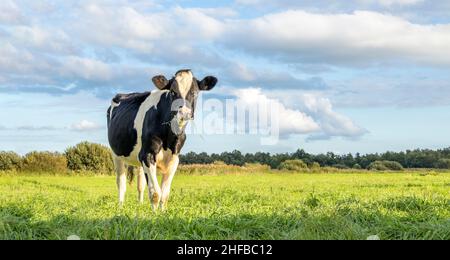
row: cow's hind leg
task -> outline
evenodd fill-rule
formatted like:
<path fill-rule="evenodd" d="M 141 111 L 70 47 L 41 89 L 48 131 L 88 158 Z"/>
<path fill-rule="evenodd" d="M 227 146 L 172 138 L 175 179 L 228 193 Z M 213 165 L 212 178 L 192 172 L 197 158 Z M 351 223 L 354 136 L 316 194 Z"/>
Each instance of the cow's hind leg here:
<path fill-rule="evenodd" d="M 143 167 L 139 167 L 138 178 L 137 184 L 138 194 L 138 199 L 140 203 L 143 203 L 144 199 L 144 195 L 146 184 L 147 186 L 147 181 L 145 175 Z"/>
<path fill-rule="evenodd" d="M 161 199 L 160 206 L 162 210 L 166 210 L 165 209 L 167 205 L 171 189 L 171 184 L 176 171 L 179 164 L 179 159 L 178 155 L 173 155 L 172 159 L 169 164 L 167 173 L 162 177 L 162 185 L 161 183 L 162 189 L 162 195 Z"/>
<path fill-rule="evenodd" d="M 127 181 L 125 164 L 124 163 L 120 158 L 116 157 L 114 159 L 114 163 L 116 175 L 116 181 L 119 193 L 119 205 L 123 205 L 125 199 L 125 195 L 127 186 Z"/>

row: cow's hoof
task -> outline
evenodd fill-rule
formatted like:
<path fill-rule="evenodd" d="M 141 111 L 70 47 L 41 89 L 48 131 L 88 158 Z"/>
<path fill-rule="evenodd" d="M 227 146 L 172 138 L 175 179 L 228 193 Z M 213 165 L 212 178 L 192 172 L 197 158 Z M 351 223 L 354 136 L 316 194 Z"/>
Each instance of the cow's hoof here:
<path fill-rule="evenodd" d="M 152 208 L 155 212 L 157 210 L 160 203 L 160 198 L 161 200 L 160 194 L 159 194 L 155 192 L 155 193 L 152 194 L 150 199 L 151 199 Z"/>
<path fill-rule="evenodd" d="M 161 211 L 165 211 L 167 207 L 167 201 L 161 201 L 159 207 L 161 210 Z"/>

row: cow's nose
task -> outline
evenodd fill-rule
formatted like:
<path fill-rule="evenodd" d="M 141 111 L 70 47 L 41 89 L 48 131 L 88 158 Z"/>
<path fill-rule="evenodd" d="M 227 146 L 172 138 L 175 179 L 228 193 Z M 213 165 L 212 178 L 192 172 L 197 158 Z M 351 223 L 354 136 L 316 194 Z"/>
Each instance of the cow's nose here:
<path fill-rule="evenodd" d="M 192 110 L 186 106 L 184 106 L 179 109 L 179 113 L 182 117 L 184 119 L 190 119 L 192 114 Z"/>

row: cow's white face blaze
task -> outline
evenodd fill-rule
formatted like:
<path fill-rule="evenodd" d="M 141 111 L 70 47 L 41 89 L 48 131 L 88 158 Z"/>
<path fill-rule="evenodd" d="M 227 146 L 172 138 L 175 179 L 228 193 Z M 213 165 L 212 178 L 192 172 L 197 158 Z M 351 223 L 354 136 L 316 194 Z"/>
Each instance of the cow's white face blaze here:
<path fill-rule="evenodd" d="M 169 90 L 173 97 L 171 108 L 172 114 L 171 126 L 172 130 L 175 134 L 180 134 L 183 132 L 188 121 L 193 119 L 197 100 L 200 91 L 207 91 L 213 88 L 217 82 L 217 78 L 210 76 L 206 77 L 201 81 L 199 81 L 195 78 L 190 70 L 179 70 L 171 80 L 167 80 L 163 75 L 155 76 L 152 80 L 156 87 L 161 90 Z"/>
<path fill-rule="evenodd" d="M 175 79 L 174 83 L 176 83 L 175 87 L 182 99 L 186 99 L 186 97 L 188 93 L 192 87 L 193 79 L 194 79 L 191 71 L 185 70 L 187 71 L 180 71 L 175 75 Z"/>

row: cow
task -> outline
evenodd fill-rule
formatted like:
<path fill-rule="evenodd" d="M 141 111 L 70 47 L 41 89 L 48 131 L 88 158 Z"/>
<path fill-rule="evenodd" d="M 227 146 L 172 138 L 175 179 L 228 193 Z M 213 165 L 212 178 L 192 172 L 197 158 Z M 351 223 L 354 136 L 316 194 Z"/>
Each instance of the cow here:
<path fill-rule="evenodd" d="M 169 81 L 164 75 L 159 75 L 152 78 L 153 84 L 158 88 L 150 92 L 123 94 L 118 94 L 112 99 L 111 104 L 107 111 L 107 117 L 108 139 L 112 152 L 116 175 L 116 181 L 119 193 L 119 204 L 123 206 L 127 183 L 126 174 L 127 170 L 126 166 L 134 166 L 139 167 L 137 182 L 138 190 L 138 200 L 143 204 L 145 187 L 148 183 L 148 192 L 153 210 L 166 208 L 169 197 L 172 181 L 179 164 L 179 154 L 186 140 L 185 128 L 188 121 L 193 120 L 197 99 L 200 91 L 210 91 L 217 83 L 217 78 L 209 75 L 200 81 L 196 79 L 190 70 L 179 70 Z M 157 170 L 162 173 L 161 187 L 157 179 Z"/>

